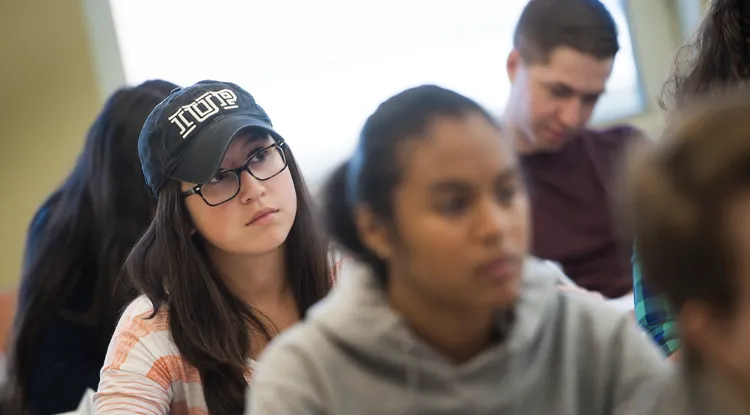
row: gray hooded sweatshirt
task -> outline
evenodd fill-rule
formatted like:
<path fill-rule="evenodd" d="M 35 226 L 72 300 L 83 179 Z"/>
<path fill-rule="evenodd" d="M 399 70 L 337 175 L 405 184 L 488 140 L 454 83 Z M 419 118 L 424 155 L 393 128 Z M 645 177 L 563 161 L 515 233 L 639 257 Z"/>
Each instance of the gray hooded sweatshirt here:
<path fill-rule="evenodd" d="M 525 266 L 524 285 L 512 325 L 505 329 L 507 337 L 466 363 L 456 365 L 417 337 L 409 328 L 404 319 L 389 307 L 384 290 L 370 273 L 357 264 L 347 264 L 331 294 L 312 309 L 305 321 L 278 336 L 262 355 L 248 393 L 247 413 L 254 415 L 353 415 L 379 414 L 400 415 L 480 415 L 519 414 L 592 415 L 611 414 L 643 384 L 669 369 L 656 348 L 628 317 L 597 298 L 583 294 L 565 293 L 556 289 L 559 270 L 531 258 Z"/>

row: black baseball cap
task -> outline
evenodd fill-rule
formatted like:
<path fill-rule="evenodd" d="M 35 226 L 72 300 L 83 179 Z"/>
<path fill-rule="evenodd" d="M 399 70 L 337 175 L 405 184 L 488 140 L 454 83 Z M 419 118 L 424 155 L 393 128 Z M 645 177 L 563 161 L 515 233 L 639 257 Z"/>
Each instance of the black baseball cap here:
<path fill-rule="evenodd" d="M 248 127 L 258 127 L 268 131 L 273 138 L 280 141 L 281 136 L 275 131 L 268 115 L 256 102 L 252 95 L 240 87 L 232 83 L 204 80 L 188 87 L 176 89 L 150 113 L 139 136 L 138 151 L 147 187 L 156 195 L 159 188 L 169 179 L 199 184 L 210 181 L 218 170 L 228 146 L 239 131 Z"/>

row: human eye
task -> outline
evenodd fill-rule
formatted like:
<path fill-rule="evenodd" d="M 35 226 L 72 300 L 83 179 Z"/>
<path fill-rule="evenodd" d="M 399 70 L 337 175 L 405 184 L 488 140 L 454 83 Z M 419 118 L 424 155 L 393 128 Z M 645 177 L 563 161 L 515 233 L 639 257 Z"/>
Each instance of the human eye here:
<path fill-rule="evenodd" d="M 437 204 L 437 210 L 443 215 L 447 217 L 454 218 L 458 217 L 465 213 L 469 209 L 470 201 L 466 195 L 449 195 L 440 199 Z"/>
<path fill-rule="evenodd" d="M 233 173 L 232 172 L 228 170 L 224 170 L 217 173 L 207 184 L 216 184 L 227 180 L 231 178 Z"/>

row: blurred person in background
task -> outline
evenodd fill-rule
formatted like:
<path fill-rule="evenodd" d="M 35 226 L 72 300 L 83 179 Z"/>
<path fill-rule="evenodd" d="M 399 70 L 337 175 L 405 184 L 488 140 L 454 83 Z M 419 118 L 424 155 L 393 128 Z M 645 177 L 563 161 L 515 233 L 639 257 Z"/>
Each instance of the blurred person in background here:
<path fill-rule="evenodd" d="M 121 88 L 110 96 L 88 132 L 84 148 L 72 172 L 65 181 L 43 204 L 35 214 L 28 232 L 18 303 L 9 353 L 9 376 L 4 398 L 6 404 L 31 415 L 55 414 L 76 409 L 86 389 L 97 389 L 99 374 L 120 311 L 135 295 L 120 279 L 120 269 L 127 254 L 150 223 L 156 202 L 144 185 L 137 149 L 139 133 L 149 113 L 178 86 L 162 80 L 153 80 L 134 87 Z"/>
<path fill-rule="evenodd" d="M 636 399 L 623 411 L 622 415 L 737 415 L 750 413 L 750 266 L 750 129 L 750 91 L 743 90 L 741 96 L 702 103 L 704 107 L 675 115 L 666 136 L 637 161 L 632 168 L 630 209 L 638 243 L 636 247 L 645 282 L 663 294 L 672 306 L 680 326 L 681 357 L 678 371 L 643 388 Z"/>
<path fill-rule="evenodd" d="M 249 394 L 248 414 L 343 415 L 370 413 L 397 414 L 538 414 L 593 415 L 612 414 L 615 407 L 668 367 L 656 348 L 643 336 L 629 318 L 595 297 L 564 292 L 556 288 L 559 271 L 528 255 L 530 232 L 528 200 L 514 148 L 491 115 L 469 98 L 432 84 L 403 91 L 382 103 L 364 124 L 354 155 L 334 172 L 326 187 L 323 208 L 327 228 L 337 243 L 354 258 L 343 266 L 340 282 L 330 295 L 311 310 L 305 322 L 279 335 L 261 356 Z"/>
<path fill-rule="evenodd" d="M 579 286 L 587 290 L 598 292 L 609 298 L 618 298 L 629 294 L 632 289 L 631 264 L 632 240 L 623 240 L 619 227 L 615 220 L 613 198 L 618 190 L 617 181 L 625 151 L 641 134 L 632 127 L 620 126 L 602 130 L 592 130 L 587 127 L 596 104 L 605 90 L 619 48 L 617 24 L 600 0 L 532 0 L 523 10 L 514 33 L 513 48 L 507 60 L 507 72 L 511 82 L 511 91 L 503 119 L 515 139 L 531 200 L 533 230 L 532 251 L 534 255 L 559 263 L 567 275 Z"/>
<path fill-rule="evenodd" d="M 687 103 L 708 93 L 720 92 L 733 88 L 750 80 L 750 0 L 712 0 L 694 38 L 681 48 L 676 57 L 672 74 L 665 84 L 660 102 L 663 109 L 669 113 L 677 110 Z M 662 349 L 665 355 L 677 358 L 680 341 L 675 316 L 667 300 L 644 282 L 638 259 L 635 255 L 633 261 L 633 274 L 635 305 L 635 311 L 638 322 Z"/>

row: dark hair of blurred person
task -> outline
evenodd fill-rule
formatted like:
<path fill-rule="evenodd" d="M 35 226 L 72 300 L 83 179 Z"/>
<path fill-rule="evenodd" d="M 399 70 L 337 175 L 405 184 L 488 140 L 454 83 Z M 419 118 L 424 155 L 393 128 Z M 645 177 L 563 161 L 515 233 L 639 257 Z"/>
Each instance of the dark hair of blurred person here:
<path fill-rule="evenodd" d="M 750 265 L 747 253 L 750 246 L 750 127 L 748 90 L 744 90 L 738 97 L 715 97 L 718 101 L 702 99 L 701 107 L 677 113 L 666 136 L 637 160 L 631 171 L 629 209 L 638 239 L 637 249 L 644 281 L 668 299 L 677 317 L 683 358 L 679 376 L 669 376 L 645 389 L 629 414 L 746 414 L 750 409 L 747 393 L 750 389 Z M 681 106 L 694 104 L 681 101 Z"/>
<path fill-rule="evenodd" d="M 708 95 L 723 94 L 750 80 L 750 0 L 712 0 L 693 38 L 680 48 L 676 56 L 671 74 L 663 88 L 659 103 L 663 109 L 678 116 L 682 113 L 681 109 L 688 106 L 697 99 L 703 100 Z M 636 302 L 636 317 L 639 323 L 662 348 L 666 354 L 679 358 L 680 338 L 675 313 L 670 304 L 660 293 L 643 280 L 649 279 L 645 269 L 641 270 L 638 257 L 634 257 L 634 290 Z"/>
<path fill-rule="evenodd" d="M 84 147 L 73 170 L 61 186 L 49 196 L 36 213 L 28 231 L 18 304 L 10 346 L 8 383 L 4 395 L 7 410 L 13 407 L 20 412 L 35 415 L 52 414 L 75 410 L 87 388 L 96 389 L 99 381 L 99 372 L 120 311 L 135 295 L 119 278 L 124 258 L 151 221 L 156 201 L 144 185 L 137 148 L 139 134 L 148 115 L 177 85 L 161 80 L 151 80 L 134 87 L 121 88 L 110 96 L 88 132 Z"/>

